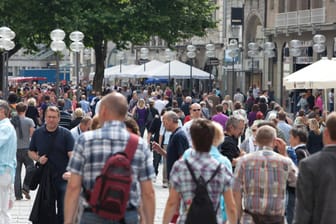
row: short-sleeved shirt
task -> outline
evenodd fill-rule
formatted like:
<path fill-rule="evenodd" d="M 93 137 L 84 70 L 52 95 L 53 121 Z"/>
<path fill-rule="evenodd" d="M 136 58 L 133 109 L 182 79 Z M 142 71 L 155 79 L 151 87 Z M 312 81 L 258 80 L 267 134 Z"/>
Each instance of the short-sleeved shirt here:
<path fill-rule="evenodd" d="M 187 211 L 186 213 L 188 207 L 191 203 L 194 196 L 194 192 L 196 185 L 192 179 L 192 177 L 185 163 L 184 159 L 179 159 L 174 165 L 171 172 L 170 182 L 170 186 L 180 193 L 182 200 L 182 213 L 179 218 L 177 223 L 185 223 L 186 219 Z M 220 197 L 223 193 L 231 188 L 232 175 L 228 169 L 222 164 L 219 171 L 214 178 L 207 184 L 207 188 L 211 201 L 213 202 L 214 208 L 218 207 L 220 201 Z M 215 171 L 220 163 L 215 159 L 208 153 L 200 153 L 192 153 L 187 160 L 191 165 L 196 177 L 202 176 L 205 181 L 209 180 L 212 175 Z M 219 208 L 217 211 L 217 222 L 222 224 L 222 216 Z"/>
<path fill-rule="evenodd" d="M 16 127 L 17 139 L 17 148 L 20 149 L 28 149 L 30 142 L 30 129 L 35 127 L 34 121 L 30 118 L 26 117 L 19 117 L 20 120 L 22 132 L 22 138 L 20 138 L 20 134 L 19 127 Z"/>
<path fill-rule="evenodd" d="M 84 132 L 78 139 L 76 142 L 73 154 L 68 165 L 67 170 L 83 177 L 83 185 L 87 190 L 91 190 L 95 182 L 96 178 L 101 172 L 106 160 L 113 154 L 119 152 L 124 151 L 130 136 L 129 132 L 127 131 L 124 123 L 119 121 L 105 122 L 102 128 L 96 130 Z M 129 203 L 137 208 L 140 203 L 140 189 L 139 182 L 153 179 L 155 175 L 153 165 L 153 159 L 152 154 L 144 140 L 139 138 L 138 146 L 132 161 L 131 164 L 133 170 L 130 197 Z"/>
<path fill-rule="evenodd" d="M 232 166 L 230 160 L 219 152 L 218 148 L 212 145 L 210 151 L 209 150 L 209 155 L 211 156 L 226 167 L 232 176 Z M 221 197 L 220 202 L 220 207 L 223 219 L 223 221 L 225 221 L 227 220 L 227 216 L 225 206 L 224 199 L 225 198 Z M 191 148 L 190 148 L 184 152 L 183 157 L 185 159 L 189 158 L 192 153 L 197 153 L 196 151 Z"/>
<path fill-rule="evenodd" d="M 297 168 L 290 158 L 286 157 L 274 152 L 272 148 L 264 147 L 262 150 L 245 155 L 239 159 L 235 170 L 234 177 L 233 190 L 237 192 L 241 192 L 243 196 L 243 207 L 250 212 L 268 215 L 284 215 L 285 209 L 286 190 L 287 182 L 291 186 L 295 185 L 297 177 Z M 246 220 L 252 220 L 250 216 L 244 213 L 242 223 L 250 223 Z"/>
<path fill-rule="evenodd" d="M 223 126 L 223 130 L 225 129 L 227 120 L 229 119 L 228 116 L 227 116 L 224 114 L 220 113 L 220 114 L 213 115 L 211 119 L 211 120 L 216 122 L 220 124 L 221 124 L 222 128 Z"/>
<path fill-rule="evenodd" d="M 169 175 L 173 165 L 183 154 L 185 150 L 189 149 L 189 143 L 184 131 L 180 128 L 178 128 L 171 134 L 167 148 L 167 170 L 168 178 L 169 180 Z"/>
<path fill-rule="evenodd" d="M 29 150 L 37 152 L 39 156 L 47 155 L 48 161 L 51 165 L 51 169 L 53 174 L 53 178 L 55 178 L 55 181 L 64 181 L 62 177 L 63 173 L 66 172 L 66 167 L 69 161 L 68 153 L 73 150 L 74 144 L 74 140 L 69 130 L 59 126 L 54 132 L 50 132 L 47 130 L 45 124 L 39 128 L 33 133 L 30 144 Z"/>

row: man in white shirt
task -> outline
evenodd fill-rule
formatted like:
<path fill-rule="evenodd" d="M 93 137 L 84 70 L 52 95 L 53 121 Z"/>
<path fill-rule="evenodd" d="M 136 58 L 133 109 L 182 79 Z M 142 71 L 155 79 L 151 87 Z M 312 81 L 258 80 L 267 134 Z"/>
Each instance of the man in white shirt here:
<path fill-rule="evenodd" d="M 161 114 L 161 111 L 165 108 L 166 104 L 161 98 L 161 95 L 157 95 L 157 98 L 154 103 L 154 108 L 158 110 L 159 114 Z"/>
<path fill-rule="evenodd" d="M 191 120 L 185 123 L 182 128 L 185 132 L 188 139 L 188 141 L 191 148 L 192 146 L 192 142 L 190 132 L 190 128 L 194 118 L 195 119 L 202 117 L 201 116 L 201 108 L 200 104 L 196 103 L 193 103 L 190 107 L 190 112 Z"/>

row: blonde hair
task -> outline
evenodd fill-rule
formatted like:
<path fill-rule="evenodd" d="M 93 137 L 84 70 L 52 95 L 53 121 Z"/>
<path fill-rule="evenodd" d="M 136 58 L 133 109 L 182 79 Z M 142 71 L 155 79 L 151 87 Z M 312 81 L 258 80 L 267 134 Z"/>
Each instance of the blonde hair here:
<path fill-rule="evenodd" d="M 77 118 L 85 116 L 84 115 L 84 113 L 82 109 L 80 108 L 76 108 L 73 114 L 74 118 Z"/>
<path fill-rule="evenodd" d="M 138 107 L 142 109 L 143 108 L 145 107 L 145 100 L 141 98 L 140 100 L 139 98 L 137 105 L 138 103 Z"/>
<path fill-rule="evenodd" d="M 215 130 L 214 132 L 213 145 L 217 147 L 218 146 L 224 141 L 224 133 L 222 125 L 217 122 L 214 122 L 213 120 L 214 130 Z"/>
<path fill-rule="evenodd" d="M 27 105 L 30 106 L 34 106 L 35 108 L 36 104 L 36 99 L 32 97 L 27 100 Z"/>
<path fill-rule="evenodd" d="M 308 120 L 309 128 L 309 129 L 315 133 L 315 134 L 319 135 L 321 133 L 319 127 L 320 129 L 319 124 L 319 122 L 314 118 Z"/>

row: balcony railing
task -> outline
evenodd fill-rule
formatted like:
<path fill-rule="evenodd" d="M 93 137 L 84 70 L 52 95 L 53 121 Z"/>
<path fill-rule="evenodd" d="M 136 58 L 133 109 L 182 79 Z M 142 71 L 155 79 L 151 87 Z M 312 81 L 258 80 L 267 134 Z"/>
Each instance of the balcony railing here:
<path fill-rule="evenodd" d="M 324 7 L 322 8 L 317 8 L 309 10 L 302 10 L 284 13 L 279 13 L 278 15 L 277 13 L 275 26 L 278 27 L 289 27 L 302 25 L 317 24 L 321 24 L 325 23 L 325 17 L 326 17 L 325 13 L 325 9 Z"/>

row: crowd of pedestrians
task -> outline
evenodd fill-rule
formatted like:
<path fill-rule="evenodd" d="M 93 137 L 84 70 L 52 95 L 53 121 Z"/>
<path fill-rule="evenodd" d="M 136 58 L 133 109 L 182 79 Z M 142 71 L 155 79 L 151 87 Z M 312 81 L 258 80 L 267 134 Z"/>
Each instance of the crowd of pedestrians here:
<path fill-rule="evenodd" d="M 10 209 L 17 200 L 30 199 L 31 184 L 37 165 L 43 166 L 43 173 L 29 219 L 34 223 L 110 223 L 107 219 L 97 215 L 88 203 L 86 191 L 92 189 L 110 155 L 124 151 L 132 133 L 139 136 L 135 153 L 131 161 L 132 173 L 131 189 L 125 214 L 122 220 L 116 220 L 112 223 L 153 223 L 155 215 L 155 192 L 152 183 L 157 181 L 158 172 L 162 172 L 162 187 L 170 190 L 162 223 L 184 223 L 189 221 L 188 212 L 193 205 L 197 184 L 194 177 L 204 180 L 217 223 L 304 223 L 332 223 L 336 221 L 333 203 L 334 173 L 336 161 L 336 113 L 329 113 L 323 106 L 320 91 L 314 97 L 310 89 L 303 95 L 297 105 L 300 109 L 297 114 L 291 115 L 268 95 L 268 91 L 253 85 L 245 95 L 238 88 L 235 94 L 222 97 L 218 89 L 195 96 L 187 96 L 179 85 L 173 89 L 150 86 L 140 90 L 124 87 L 106 87 L 103 92 L 94 92 L 90 83 L 84 86 L 78 102 L 76 96 L 78 90 L 67 85 L 61 86 L 59 98 L 54 89 L 33 84 L 22 87 L 22 91 L 11 92 L 7 99 L 0 99 L 0 223 L 10 223 Z M 22 181 L 20 176 L 24 164 L 26 172 Z"/>

